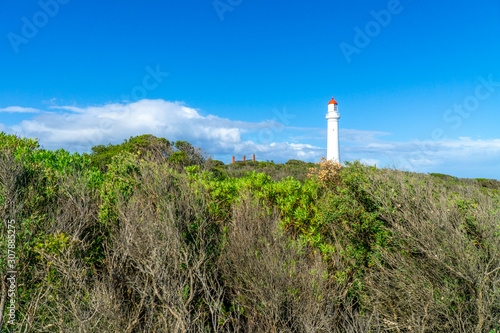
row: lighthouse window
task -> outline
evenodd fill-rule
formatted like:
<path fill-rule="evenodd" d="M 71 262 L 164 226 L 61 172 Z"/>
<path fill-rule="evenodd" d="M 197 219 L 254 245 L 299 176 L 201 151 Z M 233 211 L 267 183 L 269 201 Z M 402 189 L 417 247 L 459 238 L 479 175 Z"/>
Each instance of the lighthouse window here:
<path fill-rule="evenodd" d="M 335 112 L 336 111 L 338 110 L 338 106 L 336 104 L 334 107 Z"/>

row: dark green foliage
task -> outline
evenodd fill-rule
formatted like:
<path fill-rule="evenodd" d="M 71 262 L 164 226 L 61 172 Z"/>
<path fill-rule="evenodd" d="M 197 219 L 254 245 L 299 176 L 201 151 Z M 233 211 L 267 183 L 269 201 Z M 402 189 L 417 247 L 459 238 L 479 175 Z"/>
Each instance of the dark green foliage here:
<path fill-rule="evenodd" d="M 99 145 L 92 147 L 92 151 L 89 156 L 94 166 L 105 172 L 114 157 L 124 152 L 142 155 L 144 157 L 160 160 L 168 160 L 174 164 L 182 167 L 190 165 L 200 165 L 205 159 L 199 148 L 194 147 L 189 143 L 185 141 L 181 141 L 171 142 L 164 138 L 159 138 L 149 134 L 145 134 L 136 137 L 132 137 L 120 144 L 114 145 L 110 144 L 106 145 Z"/>
<path fill-rule="evenodd" d="M 437 173 L 430 173 L 430 175 L 443 181 L 448 184 L 453 183 L 458 183 L 469 184 L 473 182 L 474 180 L 478 182 L 483 188 L 494 190 L 500 190 L 500 181 L 495 179 L 477 178 L 473 180 L 471 179 L 467 179 L 459 178 L 443 174 Z"/>
<path fill-rule="evenodd" d="M 439 173 L 430 173 L 430 175 L 439 179 L 446 181 L 450 181 L 455 180 L 453 181 L 458 181 L 458 179 L 459 178 L 448 175 Z"/>
<path fill-rule="evenodd" d="M 479 182 L 482 187 L 494 190 L 500 190 L 500 181 L 494 179 L 476 178 L 478 179 L 474 179 Z"/>
<path fill-rule="evenodd" d="M 224 162 L 217 160 L 212 160 L 212 166 L 215 167 L 224 165 Z"/>
<path fill-rule="evenodd" d="M 132 137 L 129 140 L 125 139 L 123 143 L 115 145 L 110 144 L 106 145 L 99 145 L 92 147 L 90 157 L 94 165 L 105 171 L 112 158 L 123 152 L 135 153 L 139 152 L 145 156 L 148 152 L 160 156 L 167 157 L 171 155 L 172 148 L 172 143 L 164 138 L 158 138 L 149 134 L 145 134 L 140 136 Z"/>
<path fill-rule="evenodd" d="M 274 162 L 248 161 L 244 162 L 240 161 L 222 166 L 220 170 L 226 172 L 228 176 L 237 178 L 245 176 L 250 171 L 262 172 L 270 176 L 272 180 L 277 181 L 289 177 L 293 177 L 293 178 L 303 182 L 307 177 L 310 168 L 318 167 L 313 163 L 294 160 L 290 160 L 284 164 L 280 163 L 276 165 Z"/>
<path fill-rule="evenodd" d="M 303 165 L 308 163 L 303 161 L 292 159 L 290 160 L 289 160 L 284 164 L 289 165 Z"/>
<path fill-rule="evenodd" d="M 179 151 L 172 153 L 172 154 L 168 159 L 169 162 L 180 166 L 189 165 L 188 162 L 188 155 L 183 151 Z"/>

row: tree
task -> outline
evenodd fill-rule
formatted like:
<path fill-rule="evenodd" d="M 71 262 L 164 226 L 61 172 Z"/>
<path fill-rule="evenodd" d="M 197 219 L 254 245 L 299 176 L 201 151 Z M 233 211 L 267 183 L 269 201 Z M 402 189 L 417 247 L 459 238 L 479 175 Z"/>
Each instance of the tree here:
<path fill-rule="evenodd" d="M 123 143 L 114 145 L 110 144 L 106 145 L 99 145 L 92 147 L 91 152 L 89 156 L 93 164 L 105 172 L 112 158 L 123 152 L 138 153 L 147 156 L 148 152 L 153 157 L 167 158 L 171 156 L 173 152 L 172 142 L 164 138 L 159 138 L 150 134 L 144 134 L 139 136 L 131 136 L 129 140 L 125 139 Z"/>

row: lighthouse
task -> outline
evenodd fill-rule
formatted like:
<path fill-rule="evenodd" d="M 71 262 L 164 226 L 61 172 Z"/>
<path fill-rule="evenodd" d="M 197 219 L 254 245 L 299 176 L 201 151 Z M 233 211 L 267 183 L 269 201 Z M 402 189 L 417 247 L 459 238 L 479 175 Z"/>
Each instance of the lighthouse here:
<path fill-rule="evenodd" d="M 340 163 L 339 140 L 339 122 L 340 116 L 338 112 L 338 104 L 332 96 L 332 100 L 328 103 L 328 112 L 326 116 L 327 121 L 328 125 L 327 140 L 327 160 L 332 160 L 337 163 Z"/>

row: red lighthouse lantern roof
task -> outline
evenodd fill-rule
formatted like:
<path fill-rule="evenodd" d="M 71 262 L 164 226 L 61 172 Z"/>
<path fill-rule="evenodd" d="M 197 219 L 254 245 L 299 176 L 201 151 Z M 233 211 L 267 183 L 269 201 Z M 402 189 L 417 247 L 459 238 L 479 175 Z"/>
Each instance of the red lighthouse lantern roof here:
<path fill-rule="evenodd" d="M 332 99 L 329 103 L 329 104 L 333 104 L 337 105 L 338 103 L 334 100 L 333 96 Z"/>

